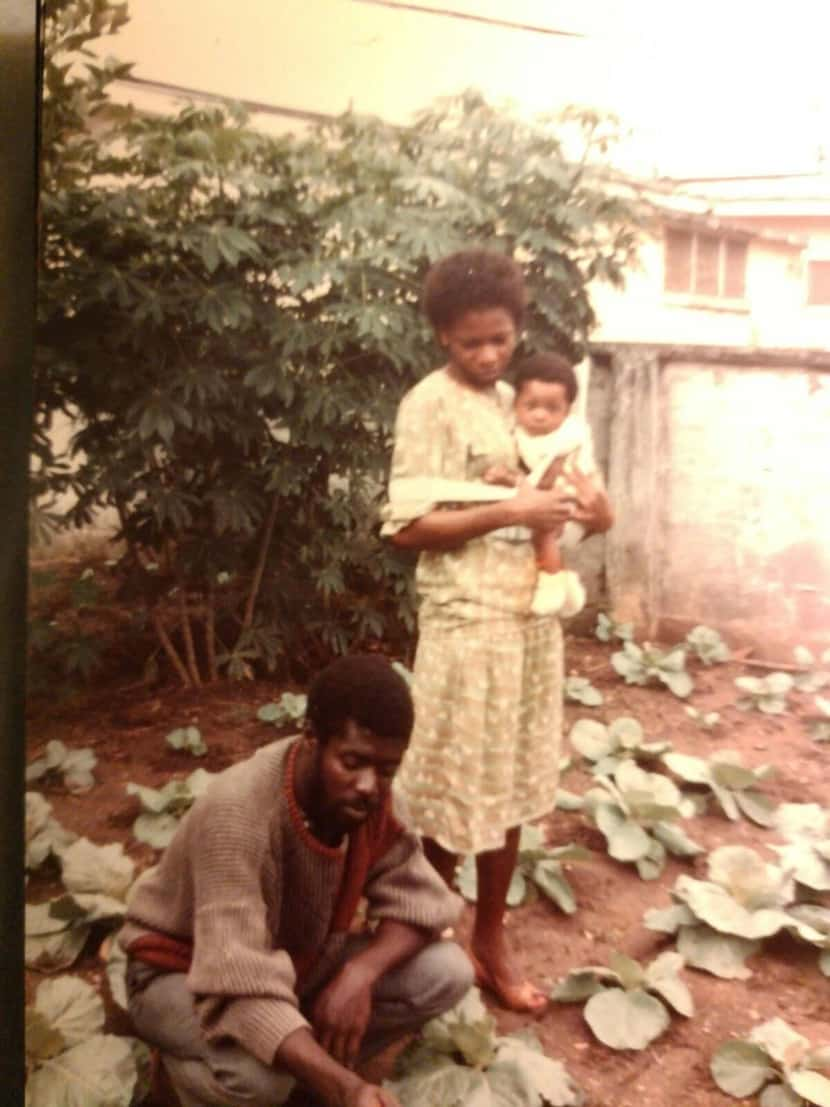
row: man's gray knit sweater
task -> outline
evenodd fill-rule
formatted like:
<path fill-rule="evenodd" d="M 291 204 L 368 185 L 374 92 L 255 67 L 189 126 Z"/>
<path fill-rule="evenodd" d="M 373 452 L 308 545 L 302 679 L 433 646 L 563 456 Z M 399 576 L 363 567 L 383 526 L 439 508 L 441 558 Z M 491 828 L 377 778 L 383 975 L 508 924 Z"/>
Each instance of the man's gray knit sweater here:
<path fill-rule="evenodd" d="M 186 815 L 158 865 L 143 874 L 132 890 L 120 943 L 126 948 L 138 937 L 153 932 L 193 942 L 193 953 L 188 978 L 205 1034 L 210 1040 L 229 1035 L 265 1064 L 271 1064 L 284 1037 L 308 1023 L 299 1009 L 300 999 L 327 978 L 345 941 L 346 931 L 331 929 L 344 870 L 345 850 L 325 846 L 310 834 L 299 814 L 291 778 L 295 738 L 272 743 L 219 775 Z M 397 920 L 438 934 L 457 919 L 461 904 L 426 860 L 416 836 L 402 829 L 369 870 L 363 890 L 368 903 L 368 918 Z"/>

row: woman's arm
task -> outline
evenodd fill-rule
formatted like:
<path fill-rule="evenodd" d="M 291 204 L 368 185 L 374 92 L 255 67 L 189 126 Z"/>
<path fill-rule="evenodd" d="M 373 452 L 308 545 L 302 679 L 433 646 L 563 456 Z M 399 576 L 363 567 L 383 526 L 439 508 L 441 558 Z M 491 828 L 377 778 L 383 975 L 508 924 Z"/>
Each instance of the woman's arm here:
<path fill-rule="evenodd" d="M 402 549 L 442 551 L 456 549 L 471 540 L 506 526 L 523 525 L 535 530 L 554 530 L 575 516 L 575 504 L 572 496 L 555 491 L 539 491 L 527 485 L 521 485 L 514 496 L 506 500 L 463 508 L 430 511 L 389 537 L 393 544 Z"/>

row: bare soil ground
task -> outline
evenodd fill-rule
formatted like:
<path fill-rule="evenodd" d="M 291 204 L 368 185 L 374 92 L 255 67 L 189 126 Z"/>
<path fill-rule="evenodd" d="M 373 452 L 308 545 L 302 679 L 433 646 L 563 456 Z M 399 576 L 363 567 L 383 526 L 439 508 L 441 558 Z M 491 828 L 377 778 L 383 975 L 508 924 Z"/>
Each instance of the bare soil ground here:
<path fill-rule="evenodd" d="M 198 692 L 94 689 L 75 702 L 33 702 L 29 713 L 29 757 L 37 755 L 48 740 L 57 737 L 71 747 L 91 746 L 98 758 L 96 788 L 82 796 L 69 795 L 59 788 L 45 789 L 57 820 L 100 845 L 119 840 L 140 869 L 154 862 L 154 850 L 135 841 L 130 828 L 140 808 L 124 787 L 130 781 L 156 787 L 201 765 L 217 772 L 278 736 L 273 727 L 255 719 L 257 709 L 283 691 L 267 681 L 207 687 Z M 753 971 L 749 981 L 725 981 L 694 970 L 685 970 L 698 1012 L 689 1020 L 674 1015 L 670 1029 L 644 1052 L 615 1052 L 594 1040 L 578 1005 L 555 1005 L 535 1020 L 493 1008 L 502 1033 L 532 1023 L 547 1053 L 562 1059 L 593 1107 L 716 1107 L 739 1103 L 718 1091 L 709 1074 L 709 1058 L 720 1043 L 777 1014 L 816 1043 L 830 1041 L 830 981 L 818 972 L 816 951 L 789 939 L 769 942 L 749 963 Z M 747 670 L 744 663 L 732 662 L 707 669 L 692 663 L 696 687 L 689 701 L 702 711 L 719 710 L 722 721 L 712 734 L 700 730 L 684 713 L 684 704 L 665 689 L 626 686 L 610 666 L 611 647 L 591 639 L 571 638 L 568 643 L 568 671 L 589 677 L 605 698 L 598 709 L 567 704 L 567 729 L 580 716 L 609 721 L 621 715 L 636 715 L 650 740 L 669 739 L 677 750 L 707 756 L 719 747 L 739 750 L 748 764 L 774 763 L 778 775 L 764 787 L 776 801 L 830 803 L 830 745 L 813 742 L 796 713 L 773 717 L 736 710 L 734 678 Z M 619 950 L 643 961 L 670 947 L 669 939 L 642 926 L 645 910 L 670 904 L 669 890 L 680 872 L 705 875 L 705 857 L 689 862 L 671 860 L 660 880 L 643 883 L 633 868 L 607 858 L 602 838 L 579 813 L 554 812 L 542 822 L 550 844 L 583 843 L 597 850 L 596 860 L 569 867 L 579 906 L 574 916 L 564 916 L 545 900 L 510 911 L 509 929 L 525 970 L 535 981 L 550 986 L 577 965 L 605 963 L 610 951 Z M 744 821 L 733 824 L 714 810 L 691 821 L 688 832 L 708 849 L 727 843 L 747 844 L 764 851 L 774 834 Z M 175 726 L 198 725 L 210 751 L 201 760 L 169 748 L 163 739 Z M 89 952 L 73 970 L 107 991 L 103 963 L 96 952 Z M 26 893 L 33 903 L 55 893 L 55 881 L 35 874 Z M 109 1030 L 129 1034 L 128 1018 L 109 1002 Z M 563 782 L 570 791 L 582 792 L 589 776 L 578 765 Z M 463 939 L 471 922 L 468 908 L 460 930 Z M 28 974 L 29 995 L 38 982 L 36 974 Z M 155 1107 L 170 1107 L 162 1101 L 147 1101 Z"/>

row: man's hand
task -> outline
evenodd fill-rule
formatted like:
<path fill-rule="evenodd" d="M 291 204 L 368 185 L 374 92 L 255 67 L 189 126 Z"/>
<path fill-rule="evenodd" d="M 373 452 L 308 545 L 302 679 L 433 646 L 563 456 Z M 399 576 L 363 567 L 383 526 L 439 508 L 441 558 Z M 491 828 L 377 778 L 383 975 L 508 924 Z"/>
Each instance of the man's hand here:
<path fill-rule="evenodd" d="M 340 971 L 324 988 L 315 1001 L 311 1016 L 316 1038 L 321 1047 L 340 1063 L 349 1068 L 353 1068 L 357 1061 L 364 1035 L 370 1019 L 372 991 L 376 976 L 365 964 L 356 958 L 347 962 Z M 356 1101 L 363 1107 L 363 1100 Z"/>
<path fill-rule="evenodd" d="M 362 1083 L 356 1087 L 353 1094 L 346 1101 L 343 1107 L 400 1107 L 400 1102 L 391 1092 L 378 1086 Z"/>

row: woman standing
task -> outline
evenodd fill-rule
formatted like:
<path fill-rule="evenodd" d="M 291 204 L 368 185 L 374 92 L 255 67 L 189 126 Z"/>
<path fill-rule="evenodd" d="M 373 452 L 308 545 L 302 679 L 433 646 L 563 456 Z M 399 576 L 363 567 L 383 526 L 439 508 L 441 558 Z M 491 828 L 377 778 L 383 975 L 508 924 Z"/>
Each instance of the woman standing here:
<path fill-rule="evenodd" d="M 425 281 L 423 304 L 447 361 L 417 384 L 402 400 L 397 418 L 389 497 L 382 531 L 400 548 L 418 550 L 419 639 L 414 669 L 415 731 L 398 780 L 412 825 L 423 835 L 428 858 L 450 883 L 459 852 L 477 855 L 478 896 L 471 950 L 479 979 L 508 1009 L 535 1012 L 546 1006 L 546 995 L 522 976 L 506 941 L 503 924 L 507 891 L 515 865 L 521 825 L 552 810 L 557 789 L 562 708 L 562 631 L 556 616 L 534 616 L 530 610 L 537 572 L 529 530 L 559 530 L 569 519 L 581 522 L 589 532 L 606 530 L 612 521 L 605 492 L 580 479 L 578 503 L 558 493 L 521 486 L 511 499 L 487 503 L 446 505 L 428 497 L 429 479 L 476 481 L 492 466 L 519 467 L 512 429 L 512 389 L 500 380 L 513 354 L 526 305 L 522 270 L 507 256 L 479 249 L 454 254 L 434 264 Z"/>

